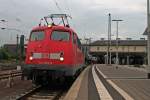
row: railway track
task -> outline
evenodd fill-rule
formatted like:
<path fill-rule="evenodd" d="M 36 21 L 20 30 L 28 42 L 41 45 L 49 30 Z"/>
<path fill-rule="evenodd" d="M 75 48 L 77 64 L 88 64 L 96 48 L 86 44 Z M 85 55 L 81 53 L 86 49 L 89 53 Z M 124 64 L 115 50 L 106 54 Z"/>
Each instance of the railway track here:
<path fill-rule="evenodd" d="M 59 99 L 63 100 L 63 98 L 65 94 L 66 93 L 62 90 L 50 90 L 52 91 L 46 90 L 43 90 L 39 91 L 32 95 L 26 98 L 26 100 L 40 100 L 38 99 L 43 100 L 61 100 Z"/>
<path fill-rule="evenodd" d="M 0 74 L 0 80 L 5 79 L 7 79 L 11 77 L 11 78 L 19 76 L 23 75 L 22 74 L 22 72 L 20 71 L 10 71 L 7 73 Z"/>
<path fill-rule="evenodd" d="M 35 88 L 32 90 L 31 90 L 25 94 L 16 99 L 17 100 L 63 100 L 63 99 L 65 96 L 70 86 L 57 85 L 53 85 L 53 86 L 48 87 L 50 86 L 39 86 Z"/>

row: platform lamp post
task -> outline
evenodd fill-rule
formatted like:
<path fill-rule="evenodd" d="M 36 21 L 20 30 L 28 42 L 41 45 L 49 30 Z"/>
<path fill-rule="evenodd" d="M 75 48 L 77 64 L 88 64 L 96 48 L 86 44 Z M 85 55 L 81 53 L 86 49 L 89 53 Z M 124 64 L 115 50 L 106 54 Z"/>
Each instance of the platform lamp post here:
<path fill-rule="evenodd" d="M 122 20 L 118 19 L 120 20 L 116 19 L 118 20 L 114 19 L 116 20 L 111 20 L 116 22 L 116 28 L 117 26 L 116 31 L 116 66 L 117 68 L 119 64 L 118 51 L 118 43 L 119 45 L 118 40 L 118 26 L 119 22 L 124 21 Z"/>
<path fill-rule="evenodd" d="M 85 38 L 87 47 L 87 55 L 89 53 L 91 40 L 93 38 L 89 37 L 91 38 Z"/>
<path fill-rule="evenodd" d="M 88 55 L 88 45 L 89 47 L 88 42 L 89 39 L 87 38 L 85 38 L 86 42 L 86 48 L 85 46 L 86 50 L 85 48 L 86 55 Z"/>
<path fill-rule="evenodd" d="M 108 45 L 107 54 L 107 64 L 110 64 L 111 66 L 111 49 L 110 51 L 111 47 L 111 13 L 109 13 L 108 16 L 108 40 L 107 47 Z"/>
<path fill-rule="evenodd" d="M 110 57 L 109 59 L 110 55 L 109 56 L 110 48 L 110 43 L 109 45 L 110 41 L 110 28 L 111 18 L 111 14 L 109 12 L 108 17 L 108 34 L 107 47 L 107 52 L 106 56 L 107 54 L 106 58 L 106 62 L 107 66 L 109 63 Z"/>
<path fill-rule="evenodd" d="M 147 31 L 147 39 L 148 37 L 147 41 L 148 55 L 148 67 L 147 65 L 148 69 L 147 67 L 148 71 L 148 79 L 150 79 L 150 6 L 149 2 L 150 4 L 149 0 L 147 0 L 147 28 L 148 26 Z"/>

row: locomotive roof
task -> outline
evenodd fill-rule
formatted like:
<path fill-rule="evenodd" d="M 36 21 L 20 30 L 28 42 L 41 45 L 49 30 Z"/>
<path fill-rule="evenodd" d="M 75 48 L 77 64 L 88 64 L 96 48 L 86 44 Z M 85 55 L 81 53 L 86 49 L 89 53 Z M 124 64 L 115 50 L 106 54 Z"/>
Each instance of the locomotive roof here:
<path fill-rule="evenodd" d="M 49 28 L 56 30 L 54 29 L 59 30 L 63 30 L 74 31 L 72 29 L 68 27 L 61 26 L 55 25 L 57 26 L 49 26 L 51 27 L 47 26 L 38 26 L 33 28 L 32 31 L 36 31 L 40 30 L 51 29 Z"/>

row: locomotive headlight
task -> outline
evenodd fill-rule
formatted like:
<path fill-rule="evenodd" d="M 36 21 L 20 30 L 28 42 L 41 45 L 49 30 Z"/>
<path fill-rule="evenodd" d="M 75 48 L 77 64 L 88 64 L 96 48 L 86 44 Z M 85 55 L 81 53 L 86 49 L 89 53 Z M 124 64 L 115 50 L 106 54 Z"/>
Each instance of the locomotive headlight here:
<path fill-rule="evenodd" d="M 33 60 L 33 57 L 31 56 L 30 55 L 29 60 Z"/>
<path fill-rule="evenodd" d="M 62 57 L 60 57 L 60 61 L 64 61 L 64 58 Z"/>

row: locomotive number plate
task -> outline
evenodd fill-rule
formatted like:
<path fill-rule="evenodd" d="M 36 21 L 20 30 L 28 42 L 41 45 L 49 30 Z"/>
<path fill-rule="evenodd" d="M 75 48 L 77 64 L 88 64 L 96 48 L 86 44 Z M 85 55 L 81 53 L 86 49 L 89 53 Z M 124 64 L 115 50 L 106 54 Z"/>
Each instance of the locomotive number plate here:
<path fill-rule="evenodd" d="M 60 53 L 51 53 L 50 55 L 50 59 L 60 59 Z"/>

